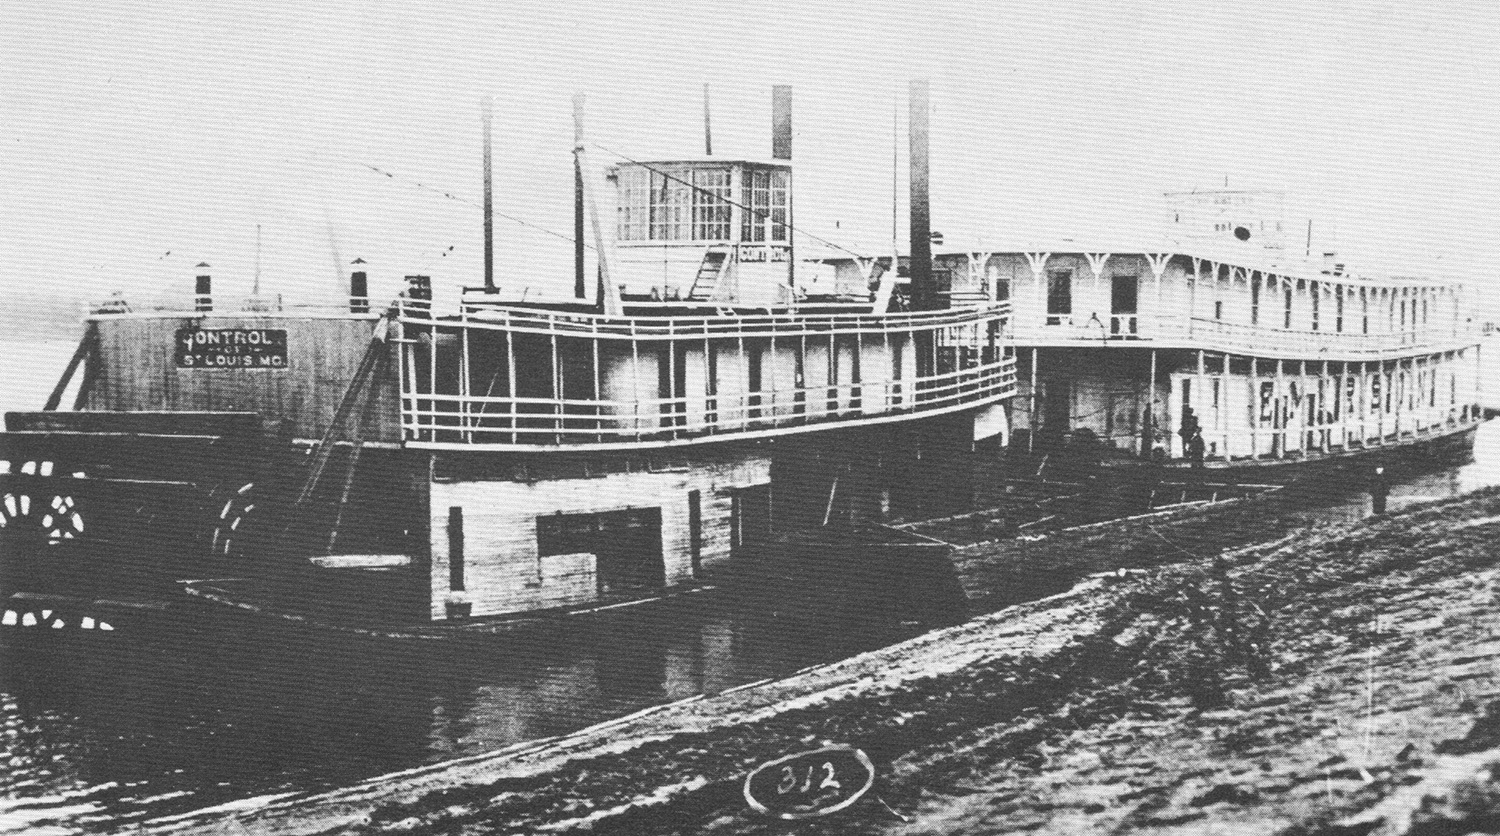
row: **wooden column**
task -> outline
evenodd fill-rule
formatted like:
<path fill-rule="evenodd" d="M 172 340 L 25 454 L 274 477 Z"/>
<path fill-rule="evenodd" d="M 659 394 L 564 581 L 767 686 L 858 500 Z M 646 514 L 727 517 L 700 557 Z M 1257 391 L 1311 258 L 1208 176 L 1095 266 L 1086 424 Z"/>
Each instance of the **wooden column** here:
<path fill-rule="evenodd" d="M 1028 440 L 1028 452 L 1032 452 L 1037 431 L 1037 413 L 1038 399 L 1037 395 L 1038 377 L 1038 347 L 1032 347 L 1030 386 L 1030 406 Z"/>
<path fill-rule="evenodd" d="M 1147 401 L 1148 426 L 1147 439 L 1148 449 L 1143 452 L 1148 459 L 1154 450 L 1156 428 L 1156 420 L 1155 409 L 1157 385 L 1157 350 L 1153 348 L 1150 355 L 1149 391 Z"/>
<path fill-rule="evenodd" d="M 1284 371 L 1284 362 L 1281 358 L 1276 360 L 1275 376 L 1276 384 L 1273 400 L 1273 427 L 1277 433 L 1273 446 L 1277 458 L 1285 458 L 1288 452 L 1287 414 L 1288 410 L 1282 408 L 1282 404 L 1290 400 L 1286 387 Z"/>
<path fill-rule="evenodd" d="M 1250 427 L 1251 447 L 1251 460 L 1256 459 L 1259 455 L 1258 442 L 1260 413 L 1259 394 L 1258 365 L 1257 359 L 1253 355 L 1250 359 L 1249 394 Z"/>
<path fill-rule="evenodd" d="M 518 412 L 517 394 L 516 387 L 515 335 L 513 330 L 506 329 L 506 338 L 508 393 L 510 400 L 509 413 L 511 428 L 510 438 L 513 445 L 517 442 Z"/>

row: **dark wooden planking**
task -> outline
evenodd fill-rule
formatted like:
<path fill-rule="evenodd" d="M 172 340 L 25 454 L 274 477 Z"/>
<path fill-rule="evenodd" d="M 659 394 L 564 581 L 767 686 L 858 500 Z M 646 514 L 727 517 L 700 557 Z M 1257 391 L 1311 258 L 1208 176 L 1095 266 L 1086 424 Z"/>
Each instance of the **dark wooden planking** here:
<path fill-rule="evenodd" d="M 75 412 L 9 412 L 5 413 L 5 430 L 14 433 L 95 433 L 206 436 L 231 436 L 248 437 L 258 435 L 262 432 L 262 418 L 255 412 L 147 411 L 113 412 L 97 411 Z"/>
<path fill-rule="evenodd" d="M 183 480 L 203 483 L 214 482 L 252 470 L 258 448 L 253 439 L 202 435 L 169 435 L 125 433 L 35 432 L 0 432 L 0 461 L 9 462 L 11 472 L 18 472 L 26 462 L 53 462 L 52 475 L 62 477 L 81 470 L 91 477 L 117 476 L 130 478 Z"/>
<path fill-rule="evenodd" d="M 90 410 L 131 411 L 255 412 L 283 422 L 285 432 L 296 438 L 316 439 L 325 432 L 367 349 L 376 324 L 374 317 L 271 317 L 246 314 L 193 318 L 147 318 L 125 317 L 99 321 L 98 373 L 85 406 Z M 283 369 L 185 369 L 175 366 L 174 341 L 178 329 L 196 326 L 207 328 L 258 328 L 287 330 L 289 366 Z M 397 346 L 390 342 L 386 372 L 376 384 L 377 405 L 364 437 L 373 441 L 400 441 L 399 403 L 394 372 Z"/>

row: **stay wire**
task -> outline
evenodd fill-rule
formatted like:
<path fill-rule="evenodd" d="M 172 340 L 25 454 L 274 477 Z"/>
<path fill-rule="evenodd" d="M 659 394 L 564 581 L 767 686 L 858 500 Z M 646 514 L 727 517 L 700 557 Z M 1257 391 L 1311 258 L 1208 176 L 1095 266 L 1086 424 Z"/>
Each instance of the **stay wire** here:
<path fill-rule="evenodd" d="M 482 205 L 439 188 L 430 186 L 403 175 L 399 175 L 371 164 L 340 154 L 328 154 L 351 164 L 364 168 L 393 180 L 398 180 L 404 183 L 454 201 L 482 210 Z M 491 209 L 493 215 L 520 225 L 546 234 L 572 244 L 577 243 L 573 237 L 505 213 Z M 585 248 L 595 252 L 595 247 L 585 242 Z M 313 156 L 319 156 L 318 152 L 308 151 Z"/>

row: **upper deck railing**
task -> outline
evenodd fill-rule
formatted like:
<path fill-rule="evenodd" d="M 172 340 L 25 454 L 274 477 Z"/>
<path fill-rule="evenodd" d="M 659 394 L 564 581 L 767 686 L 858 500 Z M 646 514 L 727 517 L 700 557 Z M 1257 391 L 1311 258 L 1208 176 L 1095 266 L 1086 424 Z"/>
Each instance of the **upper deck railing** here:
<path fill-rule="evenodd" d="M 589 312 L 476 305 L 436 318 L 423 300 L 402 300 L 398 317 L 404 349 L 402 420 L 408 444 L 416 447 L 496 450 L 621 449 L 769 436 L 828 428 L 906 420 L 981 406 L 1015 394 L 1015 363 L 1003 334 L 1009 305 L 889 314 L 811 310 L 676 316 L 605 316 Z M 536 397 L 538 388 L 552 390 L 552 397 Z"/>
<path fill-rule="evenodd" d="M 911 380 L 829 384 L 709 396 L 615 400 L 408 394 L 403 398 L 403 425 L 412 446 L 444 449 L 615 449 L 761 437 L 835 427 L 888 422 L 947 413 L 1011 397 L 1016 389 L 1015 358 L 1007 356 Z"/>
<path fill-rule="evenodd" d="M 661 316 L 609 316 L 593 313 L 487 305 L 462 304 L 456 314 L 435 319 L 431 302 L 405 298 L 398 300 L 399 319 L 406 325 L 431 327 L 435 322 L 445 326 L 627 340 L 672 340 L 702 338 L 771 337 L 841 334 L 888 334 L 933 330 L 994 322 L 1005 324 L 1010 314 L 1010 303 L 1001 301 L 980 307 L 875 314 L 869 311 L 827 312 L 817 310 L 775 309 L 762 314 L 739 311 L 715 315 Z"/>
<path fill-rule="evenodd" d="M 132 316 L 166 318 L 201 316 L 236 317 L 334 317 L 343 318 L 379 315 L 386 311 L 386 302 L 372 302 L 372 297 L 339 296 L 333 295 L 287 299 L 281 294 L 240 296 L 184 294 L 132 301 L 122 296 L 84 303 L 81 309 L 84 317 Z"/>
<path fill-rule="evenodd" d="M 1477 342 L 1471 331 L 1456 324 L 1448 328 L 1429 326 L 1404 330 L 1367 333 L 1333 328 L 1314 330 L 1280 328 L 1267 325 L 1252 325 L 1204 317 L 1133 314 L 1085 318 L 1050 314 L 1044 322 L 1012 322 L 1011 333 L 1018 345 L 1103 345 L 1124 347 L 1145 344 L 1163 347 L 1203 349 L 1274 358 L 1377 359 L 1465 346 Z"/>

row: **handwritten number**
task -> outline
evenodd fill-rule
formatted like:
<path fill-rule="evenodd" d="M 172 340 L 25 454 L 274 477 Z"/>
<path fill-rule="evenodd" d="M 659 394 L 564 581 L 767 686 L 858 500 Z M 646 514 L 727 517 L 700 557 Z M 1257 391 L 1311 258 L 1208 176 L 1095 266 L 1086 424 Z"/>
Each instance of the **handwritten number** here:
<path fill-rule="evenodd" d="M 783 795 L 792 790 L 796 784 L 796 778 L 792 766 L 788 765 L 782 767 L 782 780 L 778 783 L 777 790 L 778 795 Z"/>
<path fill-rule="evenodd" d="M 806 779 L 803 783 L 799 791 L 799 792 L 806 793 L 811 788 L 811 784 L 814 771 L 814 767 L 810 765 L 807 770 Z"/>
<path fill-rule="evenodd" d="M 841 789 L 843 785 L 835 779 L 835 773 L 833 765 L 829 762 L 825 761 L 822 765 L 826 773 L 825 777 L 819 785 L 819 789 L 828 788 Z"/>

